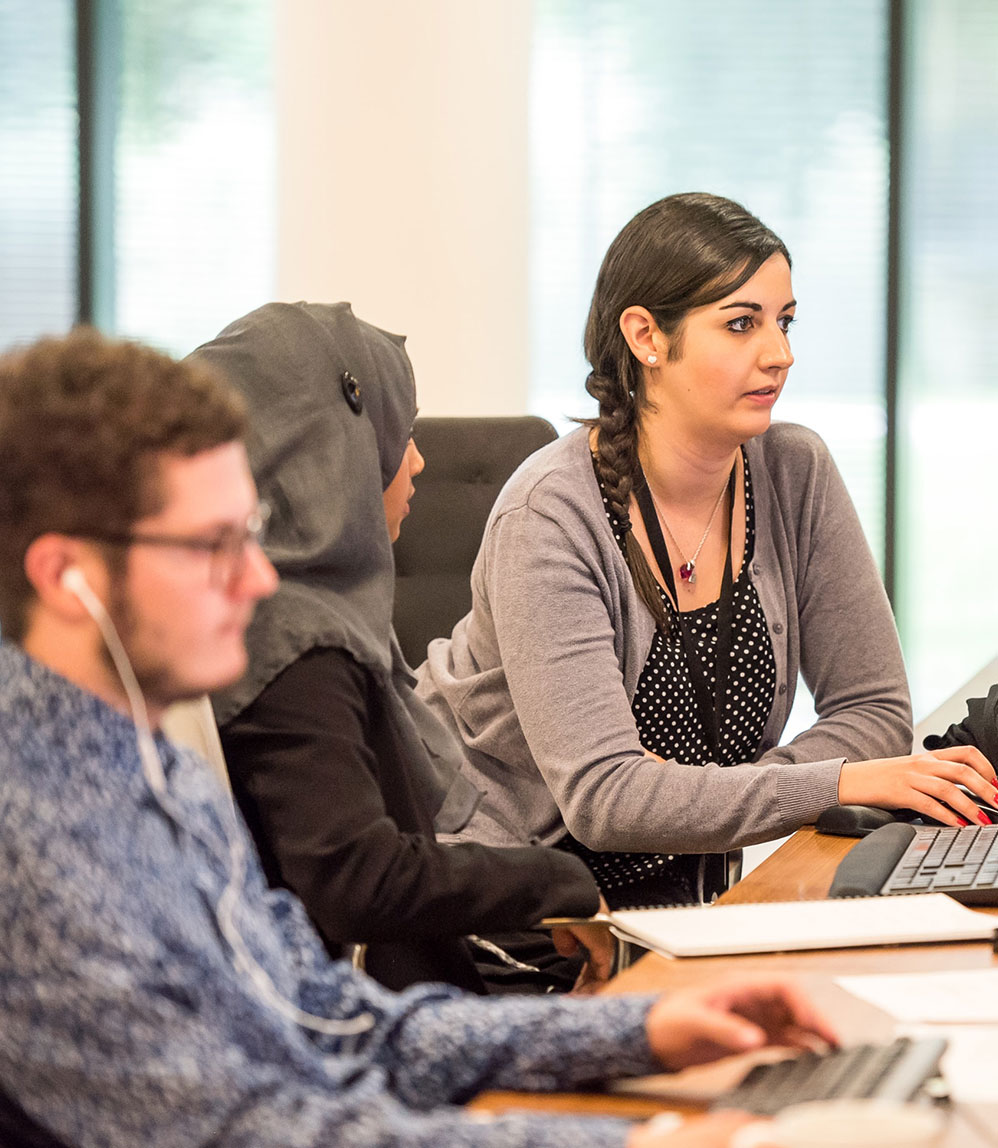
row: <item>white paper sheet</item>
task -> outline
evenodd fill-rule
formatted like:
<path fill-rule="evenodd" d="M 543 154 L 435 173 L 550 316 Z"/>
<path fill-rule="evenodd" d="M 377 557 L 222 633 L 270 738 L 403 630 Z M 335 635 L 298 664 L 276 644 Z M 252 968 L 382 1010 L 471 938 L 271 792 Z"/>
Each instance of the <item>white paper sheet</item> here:
<path fill-rule="evenodd" d="M 998 1025 L 998 968 L 918 973 L 886 974 L 838 977 L 837 982 L 850 993 L 879 1008 L 900 1022 L 933 1024 Z M 998 1079 L 993 1071 L 992 1096 L 998 1091 Z"/>
<path fill-rule="evenodd" d="M 943 1036 L 950 1042 L 942 1060 L 941 1067 L 952 1099 L 964 1103 L 994 1103 L 998 1094 L 998 1027 L 979 1024 L 971 1026 L 931 1026 L 923 1025 L 901 1026 L 897 1034 L 919 1039 L 929 1036 Z"/>
<path fill-rule="evenodd" d="M 792 902 L 723 905 L 616 911 L 608 917 L 615 932 L 656 951 L 680 957 L 883 945 L 977 939 L 991 941 L 998 923 L 994 917 L 971 909 L 940 892 L 900 897 L 878 897 Z"/>

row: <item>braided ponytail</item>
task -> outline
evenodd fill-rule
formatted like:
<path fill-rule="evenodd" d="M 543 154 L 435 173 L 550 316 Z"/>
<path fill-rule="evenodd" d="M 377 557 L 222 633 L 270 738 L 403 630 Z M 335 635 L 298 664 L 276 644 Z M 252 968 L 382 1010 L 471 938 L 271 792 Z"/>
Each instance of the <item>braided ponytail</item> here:
<path fill-rule="evenodd" d="M 637 592 L 647 607 L 660 631 L 668 634 L 669 621 L 658 586 L 642 549 L 634 535 L 630 514 L 630 497 L 640 474 L 637 444 L 637 404 L 633 394 L 605 375 L 598 375 L 594 370 L 587 380 L 586 389 L 599 402 L 599 416 L 589 423 L 597 428 L 596 467 L 612 510 L 619 522 L 623 537 L 625 559 Z"/>

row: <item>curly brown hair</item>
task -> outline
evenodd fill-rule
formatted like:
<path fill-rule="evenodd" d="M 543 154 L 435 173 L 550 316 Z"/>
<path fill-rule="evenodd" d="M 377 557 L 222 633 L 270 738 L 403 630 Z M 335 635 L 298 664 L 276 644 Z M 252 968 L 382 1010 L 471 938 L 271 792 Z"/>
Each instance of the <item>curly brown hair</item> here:
<path fill-rule="evenodd" d="M 625 533 L 625 556 L 635 587 L 662 631 L 668 630 L 668 619 L 652 572 L 631 530 L 629 498 L 639 479 L 638 417 L 646 401 L 641 367 L 626 343 L 618 320 L 628 306 L 645 306 L 669 341 L 668 359 L 676 362 L 682 357 L 683 321 L 692 309 L 718 301 L 749 280 L 769 257 L 779 252 L 791 263 L 789 253 L 780 238 L 738 203 L 709 193 L 684 193 L 659 200 L 637 214 L 613 240 L 599 271 L 585 331 L 584 349 L 592 370 L 585 388 L 599 403 L 598 418 L 583 421 L 598 428 L 596 465 L 609 502 Z"/>
<path fill-rule="evenodd" d="M 180 362 L 138 343 L 108 339 L 93 329 L 80 327 L 64 337 L 49 337 L 0 358 L 0 628 L 6 640 L 23 641 L 33 591 L 24 571 L 25 553 L 34 539 L 47 532 L 74 534 L 127 533 L 137 520 L 163 507 L 158 464 L 163 453 L 187 457 L 246 436 L 247 420 L 243 401 L 216 371 L 196 362 Z"/>

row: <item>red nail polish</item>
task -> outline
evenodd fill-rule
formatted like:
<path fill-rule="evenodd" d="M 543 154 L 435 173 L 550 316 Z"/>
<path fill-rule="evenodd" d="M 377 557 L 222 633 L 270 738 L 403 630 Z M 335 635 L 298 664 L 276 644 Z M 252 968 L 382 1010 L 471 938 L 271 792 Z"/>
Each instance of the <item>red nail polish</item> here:
<path fill-rule="evenodd" d="M 993 823 L 989 816 L 981 810 L 978 815 L 978 821 L 983 825 L 992 825 Z"/>
<path fill-rule="evenodd" d="M 969 826 L 970 822 L 965 819 L 962 816 L 958 815 L 957 816 L 958 821 L 961 827 Z"/>
<path fill-rule="evenodd" d="M 998 778 L 993 778 L 992 780 L 992 784 L 994 785 L 997 790 L 998 788 Z"/>

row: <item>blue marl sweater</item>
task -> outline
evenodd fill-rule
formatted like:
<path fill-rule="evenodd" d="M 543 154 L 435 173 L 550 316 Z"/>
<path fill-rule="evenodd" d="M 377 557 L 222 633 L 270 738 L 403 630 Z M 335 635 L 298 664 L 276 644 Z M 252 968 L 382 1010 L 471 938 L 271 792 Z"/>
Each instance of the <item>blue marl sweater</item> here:
<path fill-rule="evenodd" d="M 654 1067 L 643 1029 L 649 999 L 470 998 L 437 984 L 392 995 L 342 962 L 331 964 L 298 903 L 284 891 L 268 892 L 252 852 L 235 920 L 245 941 L 280 993 L 311 1013 L 337 1019 L 369 1014 L 374 1026 L 357 1036 L 317 1036 L 262 1002 L 246 977 L 237 973 L 216 919 L 216 904 L 229 879 L 229 840 L 244 831 L 204 762 L 158 738 L 169 793 L 161 803 L 147 787 L 140 770 L 133 725 L 128 719 L 10 646 L 1 646 L 0 662 L 0 1086 L 31 1117 L 74 1148 L 194 1148 L 303 1148 L 321 1145 L 557 1145 L 566 1148 L 624 1144 L 628 1126 L 621 1121 L 511 1115 L 483 1123 L 458 1107 L 482 1088 L 566 1089 L 600 1077 L 651 1071 Z"/>

